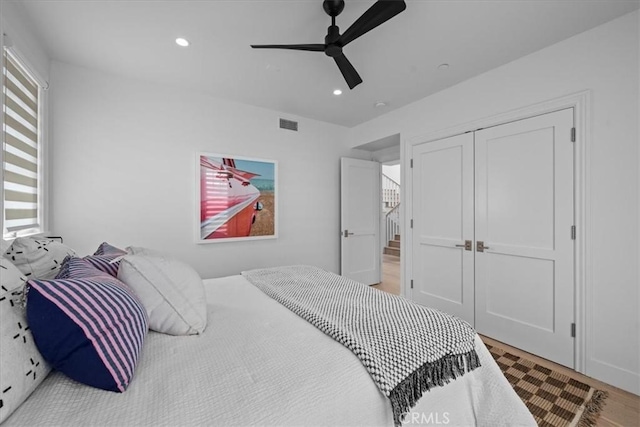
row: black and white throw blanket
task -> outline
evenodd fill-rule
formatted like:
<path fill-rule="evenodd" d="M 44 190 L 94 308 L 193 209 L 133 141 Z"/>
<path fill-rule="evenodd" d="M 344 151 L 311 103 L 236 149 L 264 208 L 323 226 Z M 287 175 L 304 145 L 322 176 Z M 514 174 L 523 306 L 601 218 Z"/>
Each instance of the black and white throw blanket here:
<path fill-rule="evenodd" d="M 310 266 L 290 266 L 242 272 L 243 276 L 262 291 L 348 348 L 359 358 L 382 393 L 390 399 L 396 425 L 400 425 L 403 417 L 418 401 L 424 392 L 436 386 L 443 386 L 451 380 L 480 366 L 474 343 L 475 331 L 468 323 L 445 313 L 416 304 L 404 298 L 386 293 L 341 276 Z"/>

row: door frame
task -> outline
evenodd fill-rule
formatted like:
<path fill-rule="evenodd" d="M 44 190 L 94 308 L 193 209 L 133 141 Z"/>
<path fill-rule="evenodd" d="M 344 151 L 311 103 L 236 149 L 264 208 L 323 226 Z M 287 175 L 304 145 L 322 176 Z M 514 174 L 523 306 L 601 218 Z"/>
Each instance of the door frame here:
<path fill-rule="evenodd" d="M 590 162 L 591 142 L 590 114 L 591 108 L 591 89 L 572 94 L 495 115 L 437 130 L 407 139 L 401 138 L 401 164 L 403 185 L 401 191 L 403 223 L 402 227 L 401 253 L 409 254 L 413 238 L 410 232 L 411 214 L 413 208 L 411 172 L 412 151 L 414 146 L 469 132 L 570 108 L 574 108 L 574 123 L 576 130 L 576 139 L 574 149 L 574 209 L 576 232 L 574 260 L 574 298 L 576 333 L 574 344 L 574 367 L 577 372 L 585 373 L 588 350 L 590 323 L 586 308 L 593 305 L 591 272 L 588 267 L 591 263 L 591 254 L 588 248 L 591 241 L 590 224 L 588 214 L 590 210 L 590 177 L 588 173 L 588 166 Z M 411 285 L 412 257 L 404 256 L 401 260 L 401 281 L 402 295 L 411 298 Z"/>

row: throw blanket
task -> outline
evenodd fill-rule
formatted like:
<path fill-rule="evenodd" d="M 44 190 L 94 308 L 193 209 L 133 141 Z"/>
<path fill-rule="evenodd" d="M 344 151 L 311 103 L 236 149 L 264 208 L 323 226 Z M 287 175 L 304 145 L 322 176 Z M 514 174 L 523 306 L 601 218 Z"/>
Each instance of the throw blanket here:
<path fill-rule="evenodd" d="M 442 386 L 457 377 L 480 366 L 474 343 L 475 331 L 468 323 L 445 313 L 416 304 L 404 298 L 386 293 L 338 275 L 311 266 L 291 266 L 247 271 L 241 274 L 262 291 L 348 348 L 359 358 L 382 393 L 390 399 L 393 411 L 395 425 L 400 425 L 404 417 L 426 391 L 436 386 Z"/>

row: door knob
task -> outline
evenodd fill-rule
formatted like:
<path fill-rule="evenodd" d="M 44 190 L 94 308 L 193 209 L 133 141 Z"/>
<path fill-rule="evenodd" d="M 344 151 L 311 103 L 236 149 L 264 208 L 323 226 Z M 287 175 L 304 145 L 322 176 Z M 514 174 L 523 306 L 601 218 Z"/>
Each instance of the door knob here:
<path fill-rule="evenodd" d="M 355 233 L 351 233 L 347 231 L 349 230 L 345 229 L 343 234 L 346 239 L 349 236 L 354 234 Z"/>
<path fill-rule="evenodd" d="M 465 240 L 465 243 L 463 244 L 457 244 L 454 246 L 459 247 L 463 247 L 465 250 L 470 251 L 472 250 L 472 241 L 470 240 Z"/>
<path fill-rule="evenodd" d="M 476 246 L 477 252 L 484 252 L 485 249 L 490 249 L 490 247 L 486 246 L 485 246 L 483 241 L 477 241 L 477 248 Z"/>

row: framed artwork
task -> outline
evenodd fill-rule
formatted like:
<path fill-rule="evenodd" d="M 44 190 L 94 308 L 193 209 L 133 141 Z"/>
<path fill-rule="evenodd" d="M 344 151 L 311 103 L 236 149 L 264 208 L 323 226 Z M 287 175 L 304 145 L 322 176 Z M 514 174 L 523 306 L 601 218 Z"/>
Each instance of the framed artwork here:
<path fill-rule="evenodd" d="M 272 160 L 257 159 L 209 153 L 197 153 L 198 200 L 197 243 L 208 243 L 277 238 L 277 162 Z"/>

